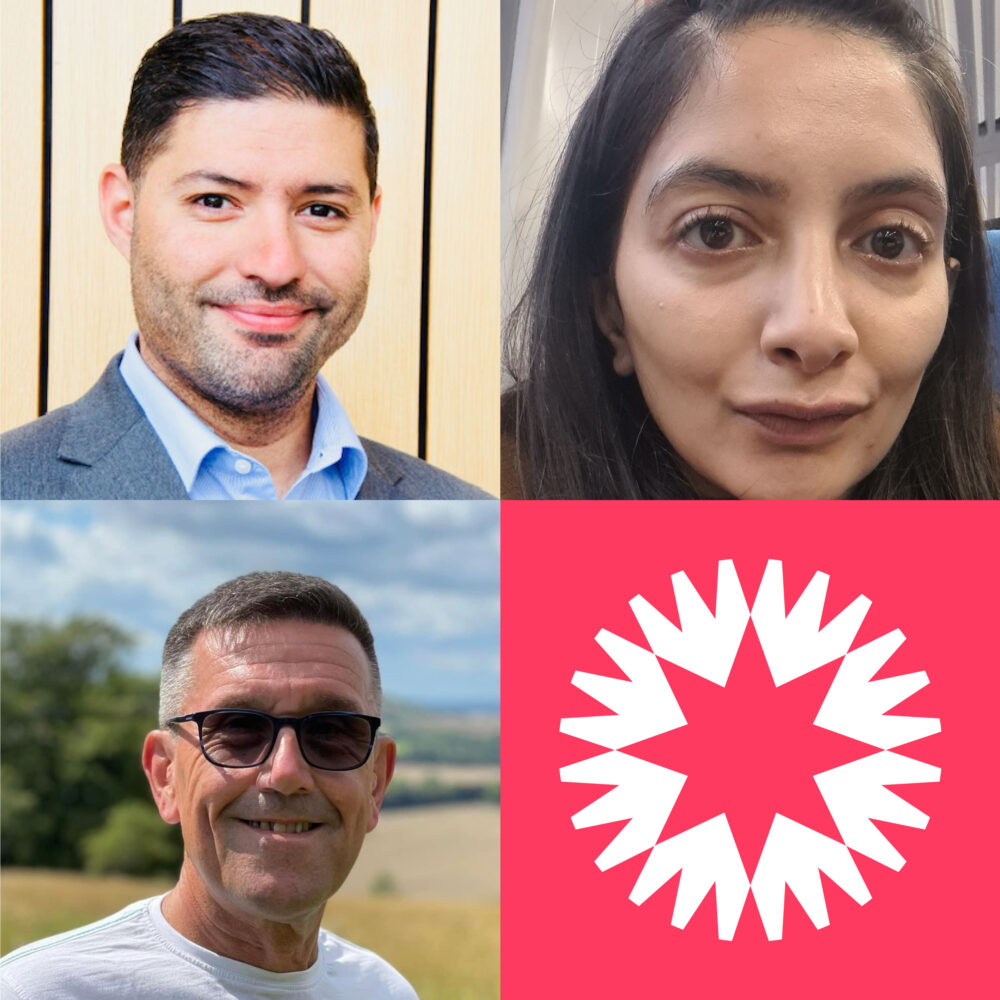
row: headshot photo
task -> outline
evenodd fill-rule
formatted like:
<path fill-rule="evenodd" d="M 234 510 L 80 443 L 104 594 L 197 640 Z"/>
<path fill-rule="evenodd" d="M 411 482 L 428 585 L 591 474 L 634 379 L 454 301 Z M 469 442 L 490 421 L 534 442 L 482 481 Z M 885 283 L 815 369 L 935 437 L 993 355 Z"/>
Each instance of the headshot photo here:
<path fill-rule="evenodd" d="M 536 499 L 1000 499 L 995 320 L 987 223 L 999 216 L 993 70 L 954 53 L 972 49 L 972 24 L 917 0 L 676 0 L 595 4 L 554 0 L 520 5 L 504 131 L 505 277 L 502 497 Z"/>
<path fill-rule="evenodd" d="M 4 112 L 4 146 L 20 188 L 5 187 L 3 280 L 6 294 L 3 319 L 3 497 L 13 499 L 482 499 L 498 492 L 499 406 L 494 382 L 499 345 L 498 126 L 495 113 L 499 59 L 496 17 L 467 5 L 273 1 L 250 13 L 203 1 L 39 3 L 5 11 L 4 83 L 18 108 Z"/>
<path fill-rule="evenodd" d="M 5 997 L 233 997 L 499 998 L 499 512 L 494 504 L 410 502 L 352 505 L 336 527 L 318 502 L 295 505 L 280 525 L 267 517 L 267 505 L 229 507 L 183 503 L 4 503 L 3 508 L 3 932 L 0 989 Z M 96 544 L 109 557 L 97 565 L 86 556 Z"/>

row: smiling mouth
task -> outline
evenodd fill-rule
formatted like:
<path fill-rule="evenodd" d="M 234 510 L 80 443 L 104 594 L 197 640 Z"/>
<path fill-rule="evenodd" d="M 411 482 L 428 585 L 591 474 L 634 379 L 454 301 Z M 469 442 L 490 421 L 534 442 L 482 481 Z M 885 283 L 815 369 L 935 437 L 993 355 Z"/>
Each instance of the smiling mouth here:
<path fill-rule="evenodd" d="M 302 323 L 314 310 L 308 308 L 281 306 L 264 306 L 214 305 L 215 308 L 223 312 L 231 322 L 243 329 L 263 334 L 287 334 L 298 328 Z M 276 342 L 285 338 L 275 338 Z"/>
<path fill-rule="evenodd" d="M 290 833 L 299 834 L 309 832 L 324 824 L 304 821 L 296 821 L 283 823 L 278 822 L 247 820 L 240 821 L 254 829 L 277 833 Z"/>

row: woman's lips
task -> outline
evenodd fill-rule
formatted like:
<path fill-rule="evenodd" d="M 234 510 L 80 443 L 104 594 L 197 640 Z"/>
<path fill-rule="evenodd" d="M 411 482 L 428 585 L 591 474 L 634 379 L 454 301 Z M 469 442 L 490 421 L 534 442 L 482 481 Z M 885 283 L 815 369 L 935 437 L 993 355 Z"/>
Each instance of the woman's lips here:
<path fill-rule="evenodd" d="M 287 333 L 296 329 L 311 310 L 296 306 L 269 305 L 265 306 L 247 305 L 216 305 L 233 323 L 242 328 L 264 333 Z"/>
<path fill-rule="evenodd" d="M 774 444 L 793 446 L 806 446 L 823 444 L 834 439 L 851 418 L 867 408 L 863 405 L 846 402 L 837 402 L 815 406 L 777 403 L 755 404 L 735 407 L 736 412 L 751 421 L 764 438 Z"/>

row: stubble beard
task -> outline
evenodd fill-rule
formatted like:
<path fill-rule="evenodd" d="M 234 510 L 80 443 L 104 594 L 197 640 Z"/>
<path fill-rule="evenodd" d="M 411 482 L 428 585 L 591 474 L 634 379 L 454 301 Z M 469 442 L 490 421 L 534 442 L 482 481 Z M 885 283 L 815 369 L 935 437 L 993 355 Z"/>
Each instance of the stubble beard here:
<path fill-rule="evenodd" d="M 133 300 L 144 354 L 153 353 L 173 378 L 171 388 L 182 398 L 194 396 L 232 418 L 279 418 L 293 410 L 313 387 L 317 374 L 327 359 L 349 339 L 360 321 L 366 304 L 369 279 L 367 262 L 354 285 L 344 290 L 337 300 L 325 292 L 312 292 L 290 285 L 275 290 L 253 280 L 237 288 L 187 287 L 170 278 L 141 245 L 133 247 L 131 277 Z M 274 343 L 273 349 L 248 343 L 242 346 L 216 327 L 226 321 L 213 304 L 232 304 L 250 299 L 301 304 L 313 310 L 303 322 L 308 328 L 293 335 L 251 334 L 251 340 L 261 344 Z M 293 347 L 279 346 L 290 339 L 297 341 Z"/>

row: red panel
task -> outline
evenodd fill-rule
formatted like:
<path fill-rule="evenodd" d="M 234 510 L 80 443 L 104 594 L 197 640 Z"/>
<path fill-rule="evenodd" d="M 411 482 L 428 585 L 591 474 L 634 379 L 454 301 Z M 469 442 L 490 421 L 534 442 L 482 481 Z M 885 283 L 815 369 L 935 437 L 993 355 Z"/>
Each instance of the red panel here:
<path fill-rule="evenodd" d="M 503 986 L 514 997 L 897 997 L 979 996 L 995 986 L 996 893 L 998 888 L 997 721 L 1000 669 L 997 641 L 1000 508 L 995 504 L 923 503 L 507 503 L 502 512 L 503 882 Z M 844 852 L 872 897 L 862 906 L 824 874 L 821 879 L 830 925 L 817 930 L 793 894 L 786 890 L 781 940 L 767 940 L 753 893 L 748 896 L 732 941 L 719 940 L 712 889 L 683 930 L 670 925 L 679 878 L 675 876 L 639 906 L 628 898 L 651 853 L 649 849 L 601 873 L 594 861 L 625 825 L 624 820 L 577 830 L 570 819 L 611 787 L 560 781 L 560 768 L 608 752 L 605 747 L 560 732 L 560 719 L 608 714 L 609 708 L 570 684 L 575 671 L 625 679 L 623 671 L 594 638 L 602 628 L 649 650 L 650 643 L 628 604 L 638 594 L 675 624 L 679 624 L 671 575 L 683 571 L 714 613 L 719 562 L 732 559 L 747 604 L 752 607 L 768 560 L 781 560 L 787 612 L 817 571 L 829 574 L 822 626 L 862 594 L 872 603 L 848 649 L 853 651 L 899 628 L 906 639 L 878 671 L 876 679 L 925 671 L 930 682 L 887 714 L 941 719 L 941 731 L 892 748 L 892 752 L 942 769 L 940 781 L 894 785 L 891 790 L 931 817 L 925 829 L 883 822 L 875 824 L 906 861 L 899 872 L 854 850 Z M 659 664 L 688 724 L 621 748 L 623 752 L 688 776 L 658 842 L 725 812 L 748 876 L 752 876 L 776 811 L 841 845 L 843 838 L 812 775 L 879 752 L 879 747 L 812 724 L 843 661 L 840 657 L 776 688 L 753 620 L 747 624 L 725 687 L 660 657 Z"/>

